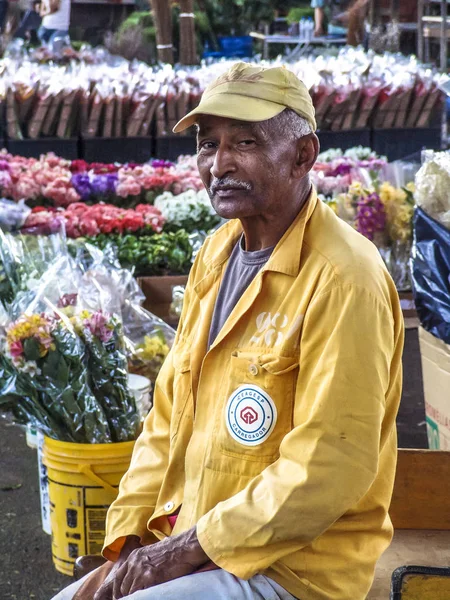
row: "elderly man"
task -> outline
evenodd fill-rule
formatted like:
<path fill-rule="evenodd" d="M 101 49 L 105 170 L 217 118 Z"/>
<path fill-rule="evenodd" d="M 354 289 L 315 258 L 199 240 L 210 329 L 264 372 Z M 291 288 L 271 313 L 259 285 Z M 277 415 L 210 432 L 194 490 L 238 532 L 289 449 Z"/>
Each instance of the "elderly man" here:
<path fill-rule="evenodd" d="M 376 561 L 391 541 L 392 527 L 388 514 L 396 461 L 395 418 L 401 394 L 402 317 L 396 290 L 374 245 L 348 226 L 317 198 L 308 176 L 318 154 L 313 105 L 307 90 L 294 74 L 283 68 L 262 69 L 239 62 L 207 88 L 198 107 L 179 122 L 175 132 L 196 124 L 198 133 L 198 167 L 216 212 L 230 221 L 205 241 L 191 272 L 175 344 L 161 371 L 155 390 L 154 406 L 137 441 L 129 471 L 122 480 L 119 495 L 108 514 L 104 556 L 111 561 L 83 582 L 76 598 L 101 600 L 125 598 L 135 600 L 218 600 L 239 599 L 363 600 L 371 587 Z M 72 598 L 78 583 L 65 590 L 58 598 Z"/>

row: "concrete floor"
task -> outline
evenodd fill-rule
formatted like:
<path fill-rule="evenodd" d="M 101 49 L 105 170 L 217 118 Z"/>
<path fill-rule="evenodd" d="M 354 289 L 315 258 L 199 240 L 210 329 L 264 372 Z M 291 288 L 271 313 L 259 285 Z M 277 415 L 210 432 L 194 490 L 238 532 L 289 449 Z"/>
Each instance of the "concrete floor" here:
<path fill-rule="evenodd" d="M 50 600 L 54 594 L 72 580 L 58 573 L 52 565 L 50 538 L 42 531 L 40 518 L 39 495 L 36 452 L 26 446 L 24 434 L 20 428 L 8 425 L 0 419 L 0 452 L 1 460 L 0 483 L 0 600 Z M 411 329 L 406 332 L 404 360 L 405 377 L 403 398 L 398 420 L 399 443 L 400 447 L 411 447 L 422 448 L 427 447 L 419 349 L 416 329 Z"/>

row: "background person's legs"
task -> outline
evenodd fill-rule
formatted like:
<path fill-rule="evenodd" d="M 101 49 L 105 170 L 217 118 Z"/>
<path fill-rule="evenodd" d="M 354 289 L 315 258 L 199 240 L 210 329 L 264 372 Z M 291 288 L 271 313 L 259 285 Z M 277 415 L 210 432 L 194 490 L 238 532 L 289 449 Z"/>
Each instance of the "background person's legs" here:
<path fill-rule="evenodd" d="M 52 42 L 55 38 L 64 38 L 68 36 L 69 34 L 68 30 L 52 30 L 53 32 L 51 35 L 50 40 L 48 41 Z"/>
<path fill-rule="evenodd" d="M 42 44 L 45 44 L 49 42 L 51 37 L 55 32 L 57 30 L 49 29 L 45 28 L 47 27 L 41 26 L 38 30 L 38 37 Z"/>

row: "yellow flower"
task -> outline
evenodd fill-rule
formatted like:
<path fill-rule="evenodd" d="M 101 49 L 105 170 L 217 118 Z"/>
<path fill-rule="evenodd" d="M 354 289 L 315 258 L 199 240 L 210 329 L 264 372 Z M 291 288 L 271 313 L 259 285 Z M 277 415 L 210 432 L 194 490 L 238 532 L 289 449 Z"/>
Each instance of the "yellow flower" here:
<path fill-rule="evenodd" d="M 361 182 L 357 181 L 353 181 L 355 182 L 352 182 L 349 188 L 349 194 L 354 195 L 360 196 L 367 195 L 367 191 L 364 188 Z"/>
<path fill-rule="evenodd" d="M 144 342 L 140 344 L 136 347 L 136 353 L 139 358 L 144 361 L 150 361 L 156 358 L 165 358 L 169 351 L 169 347 L 161 337 L 157 335 L 151 336 L 144 336 Z"/>
<path fill-rule="evenodd" d="M 337 199 L 333 199 L 329 201 L 328 200 L 327 204 L 333 211 L 336 215 L 338 211 L 338 204 L 336 200 Z"/>
<path fill-rule="evenodd" d="M 58 310 L 63 314 L 70 318 L 72 318 L 74 315 L 74 307 L 69 305 L 69 306 L 59 308 Z"/>
<path fill-rule="evenodd" d="M 7 333 L 7 340 L 9 343 L 34 337 L 47 336 L 46 330 L 49 325 L 49 321 L 44 317 L 38 314 L 34 314 L 32 315 L 24 315 L 8 328 Z"/>

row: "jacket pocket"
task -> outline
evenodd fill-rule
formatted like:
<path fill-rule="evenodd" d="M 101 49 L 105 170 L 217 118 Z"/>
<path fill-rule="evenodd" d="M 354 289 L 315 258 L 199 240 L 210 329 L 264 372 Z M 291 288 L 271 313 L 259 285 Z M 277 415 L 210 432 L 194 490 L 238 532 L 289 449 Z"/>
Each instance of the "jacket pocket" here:
<path fill-rule="evenodd" d="M 174 376 L 173 391 L 173 403 L 171 420 L 170 425 L 170 440 L 172 441 L 178 432 L 183 415 L 185 414 L 189 399 L 192 397 L 191 382 L 191 357 L 187 343 L 182 343 L 173 353 Z"/>
<path fill-rule="evenodd" d="M 271 354 L 256 354 L 252 352 L 237 351 L 231 357 L 228 374 L 226 372 L 222 388 L 224 392 L 215 420 L 215 432 L 217 443 L 223 456 L 257 462 L 270 463 L 278 458 L 280 445 L 285 435 L 292 429 L 294 401 L 299 362 L 298 357 L 288 357 Z"/>

